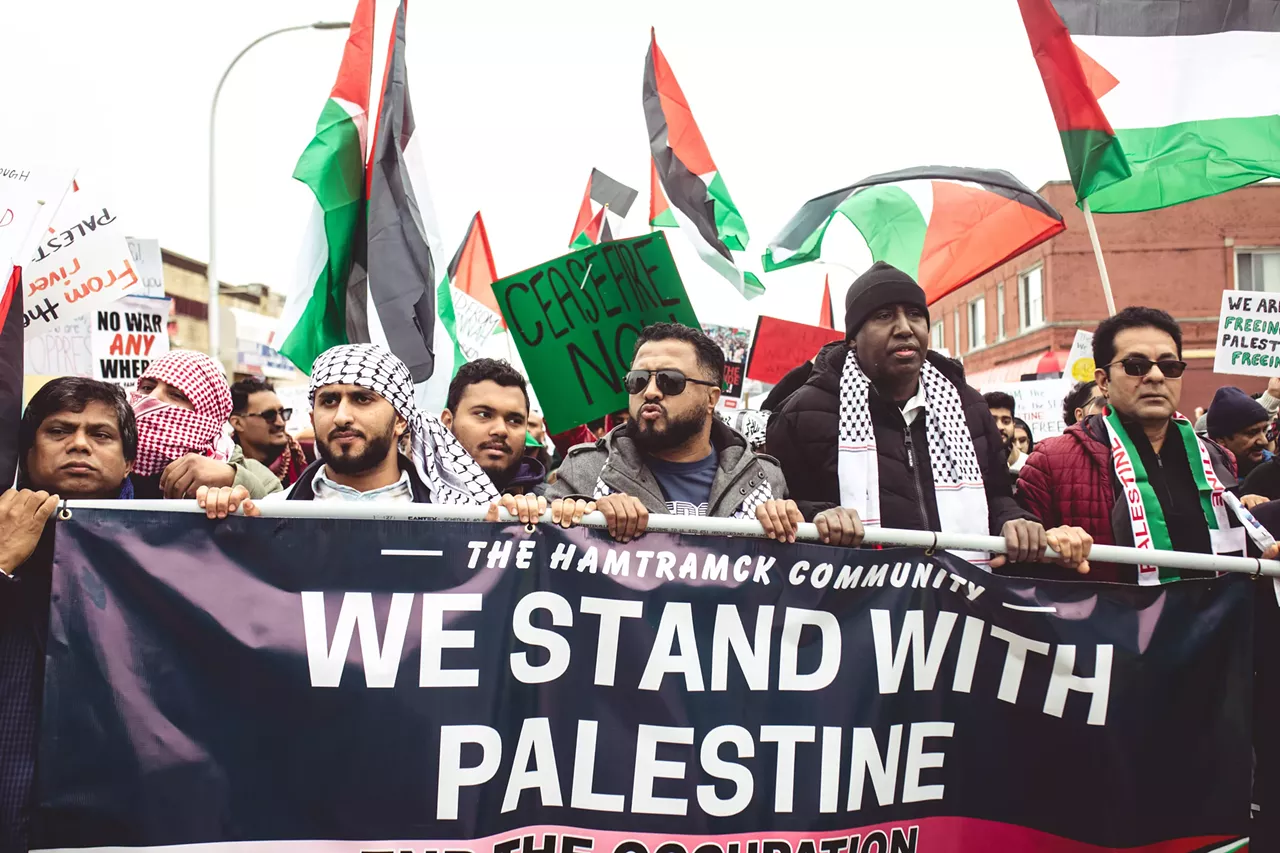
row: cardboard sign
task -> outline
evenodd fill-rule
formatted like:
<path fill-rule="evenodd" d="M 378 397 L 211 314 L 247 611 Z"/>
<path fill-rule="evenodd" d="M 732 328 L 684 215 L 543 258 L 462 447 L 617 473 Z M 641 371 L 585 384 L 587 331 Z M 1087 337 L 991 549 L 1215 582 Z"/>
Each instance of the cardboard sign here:
<path fill-rule="evenodd" d="M 1271 377 L 1280 376 L 1280 297 L 1264 293 L 1254 293 L 1229 290 L 1223 292 L 1214 363 L 1214 373 Z"/>
<path fill-rule="evenodd" d="M 465 358 L 469 361 L 479 358 L 484 346 L 501 322 L 501 316 L 477 299 L 450 284 L 456 326 L 457 342 Z"/>
<path fill-rule="evenodd" d="M 699 324 L 671 255 L 664 233 L 601 244 L 561 257 L 492 283 L 493 292 L 545 413 L 550 433 L 558 433 L 627 407 L 628 396 L 623 387 L 623 378 L 630 366 L 635 342 L 642 328 L 657 322 L 675 322 L 699 329 Z"/>
<path fill-rule="evenodd" d="M 776 384 L 792 369 L 815 357 L 819 350 L 830 342 L 843 339 L 844 331 L 788 321 L 773 317 L 761 316 L 758 321 L 746 370 L 746 378 L 770 384 Z"/>
<path fill-rule="evenodd" d="M 1050 437 L 1062 435 L 1066 427 L 1063 418 L 1063 400 L 1076 382 L 1070 379 L 1050 379 L 1044 380 L 994 384 L 985 388 L 989 392 L 1005 392 L 1015 399 L 1015 416 L 1027 423 L 1035 443 Z"/>
<path fill-rule="evenodd" d="M 169 300 L 133 297 L 119 300 L 97 310 L 91 316 L 91 346 L 94 378 L 132 389 L 152 361 L 170 351 L 167 328 L 169 313 Z"/>
<path fill-rule="evenodd" d="M 44 333 L 72 317 L 94 311 L 126 295 L 141 291 L 131 291 L 140 281 L 124 233 L 113 208 L 82 188 L 70 195 L 35 250 L 34 259 L 24 268 L 25 334 L 30 337 Z"/>
<path fill-rule="evenodd" d="M 1070 380 L 1074 383 L 1090 381 L 1094 380 L 1095 366 L 1092 347 L 1093 333 L 1081 330 L 1077 330 L 1072 346 L 1063 369 L 1063 378 Z"/>
<path fill-rule="evenodd" d="M 50 377 L 69 376 L 91 377 L 95 375 L 91 339 L 91 315 L 81 315 L 61 324 L 42 335 L 24 338 L 24 374 L 28 376 L 46 376 Z"/>
<path fill-rule="evenodd" d="M 164 298 L 164 285 L 162 251 L 159 240 L 125 237 L 136 270 L 140 279 L 140 291 L 133 295 L 157 298 Z"/>

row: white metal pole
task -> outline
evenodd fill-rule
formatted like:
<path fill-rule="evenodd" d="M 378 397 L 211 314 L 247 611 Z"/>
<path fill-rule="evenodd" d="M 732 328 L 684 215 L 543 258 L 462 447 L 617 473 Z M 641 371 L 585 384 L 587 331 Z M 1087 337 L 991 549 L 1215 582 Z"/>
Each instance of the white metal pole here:
<path fill-rule="evenodd" d="M 1116 306 L 1109 279 L 1093 216 L 1087 198 L 1082 200 L 1082 209 L 1100 275 L 1109 317 L 1116 314 Z"/>

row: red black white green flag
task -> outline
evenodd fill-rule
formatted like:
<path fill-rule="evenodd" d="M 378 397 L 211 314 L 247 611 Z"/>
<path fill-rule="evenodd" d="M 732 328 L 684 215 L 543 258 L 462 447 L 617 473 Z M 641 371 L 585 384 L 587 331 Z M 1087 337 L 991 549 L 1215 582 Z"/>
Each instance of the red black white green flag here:
<path fill-rule="evenodd" d="M 22 294 L 22 267 L 14 265 L 0 295 L 0 493 L 14 481 L 18 460 L 19 430 L 23 406 L 24 346 L 24 306 Z"/>
<path fill-rule="evenodd" d="M 486 340 L 499 328 L 505 328 L 491 285 L 498 278 L 482 215 L 478 211 L 473 217 L 463 240 L 448 266 L 447 273 L 437 287 L 437 301 L 440 324 L 452 344 L 436 350 L 436 370 L 443 376 L 453 377 L 464 363 L 478 357 Z"/>
<path fill-rule="evenodd" d="M 1220 193 L 1280 174 L 1280 24 L 1276 4 L 1230 0 L 1188 0 L 1148 3 L 1125 0 L 1018 0 L 1022 17 L 1055 117 L 1077 197 L 1097 212 L 1130 212 L 1164 207 Z"/>
<path fill-rule="evenodd" d="M 833 307 L 828 275 L 824 279 L 824 285 L 822 303 L 820 309 L 820 314 L 819 325 L 824 328 L 835 329 Z"/>
<path fill-rule="evenodd" d="M 607 232 L 606 207 L 602 207 L 585 225 L 569 246 L 576 251 L 583 249 L 601 242 L 605 242 L 612 237 L 605 237 Z"/>
<path fill-rule="evenodd" d="M 723 177 L 712 158 L 682 90 L 651 32 L 651 44 L 646 59 L 643 89 L 643 102 L 653 161 L 658 180 L 670 204 L 670 211 L 703 259 L 748 298 L 762 294 L 765 288 L 756 276 L 739 268 L 731 252 L 745 250 L 749 237 L 744 221 L 729 193 Z"/>
<path fill-rule="evenodd" d="M 623 218 L 627 216 L 638 195 L 638 191 L 627 186 L 613 179 L 598 169 L 593 168 L 586 187 L 575 224 L 570 245 L 574 248 L 583 248 L 579 243 L 584 233 L 598 214 L 606 209 Z M 598 227 L 590 243 L 600 242 L 601 228 L 607 227 L 607 214 L 604 225 Z"/>
<path fill-rule="evenodd" d="M 764 256 L 764 269 L 770 271 L 819 259 L 825 231 L 838 213 L 849 219 L 866 240 L 874 261 L 885 261 L 913 276 L 925 290 L 930 303 L 1065 229 L 1060 212 L 1006 171 L 931 166 L 915 167 L 874 176 L 806 202 L 769 245 Z"/>
<path fill-rule="evenodd" d="M 678 223 L 671 211 L 663 190 L 657 171 L 656 164 L 651 158 L 650 202 L 649 217 L 649 224 L 651 228 L 666 227 L 678 227 Z"/>

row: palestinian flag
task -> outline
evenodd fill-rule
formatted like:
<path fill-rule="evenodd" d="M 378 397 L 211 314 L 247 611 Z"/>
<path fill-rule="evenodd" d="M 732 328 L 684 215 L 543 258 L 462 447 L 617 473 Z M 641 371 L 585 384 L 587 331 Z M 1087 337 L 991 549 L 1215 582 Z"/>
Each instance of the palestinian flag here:
<path fill-rule="evenodd" d="M 582 248 L 576 243 L 598 213 L 594 205 L 599 205 L 601 210 L 608 208 L 617 215 L 625 218 L 638 196 L 639 192 L 611 178 L 599 170 L 593 167 L 579 210 L 570 244 L 573 248 Z M 606 242 L 593 239 L 591 243 Z M 597 237 L 601 231 L 597 229 Z"/>
<path fill-rule="evenodd" d="M 22 267 L 14 266 L 0 296 L 0 494 L 8 489 L 14 481 L 18 463 L 19 429 L 23 407 L 24 341 L 24 311 L 22 293 Z"/>
<path fill-rule="evenodd" d="M 849 219 L 866 240 L 874 261 L 886 261 L 919 281 L 931 303 L 1065 229 L 1061 214 L 1007 171 L 931 166 L 911 168 L 873 176 L 805 203 L 764 252 L 764 269 L 770 271 L 819 259 L 825 231 L 838 213 Z"/>
<path fill-rule="evenodd" d="M 462 243 L 448 265 L 447 274 L 437 287 L 437 301 L 441 327 L 449 337 L 449 345 L 436 350 L 436 372 L 451 379 L 466 362 L 478 357 L 485 342 L 498 328 L 505 328 L 490 285 L 498 278 L 482 217 L 478 211 L 474 216 Z"/>
<path fill-rule="evenodd" d="M 365 161 L 372 58 L 374 0 L 358 0 L 336 82 L 318 120 L 315 135 L 299 159 L 292 177 L 307 185 L 313 195 L 312 209 L 298 268 L 298 276 L 286 298 L 286 304 L 273 340 L 277 349 L 308 374 L 316 357 L 328 348 L 354 340 L 368 340 L 367 329 L 349 335 L 348 321 L 365 315 L 363 303 L 350 315 L 348 286 L 359 246 L 364 241 L 365 205 Z"/>
<path fill-rule="evenodd" d="M 678 223 L 672 213 L 662 189 L 655 162 L 651 158 L 651 175 L 649 224 L 651 228 L 666 227 L 678 227 Z"/>
<path fill-rule="evenodd" d="M 700 256 L 748 298 L 763 294 L 764 288 L 757 276 L 739 269 L 730 252 L 745 250 L 749 238 L 745 224 L 694 120 L 687 101 L 651 30 L 651 45 L 646 58 L 643 92 L 643 102 L 655 172 L 661 189 L 670 201 L 669 211 L 693 243 Z"/>
<path fill-rule="evenodd" d="M 824 328 L 831 329 L 835 329 L 833 308 L 829 282 L 829 275 L 824 278 L 824 288 L 822 301 L 820 312 L 819 326 Z"/>
<path fill-rule="evenodd" d="M 606 211 L 608 207 L 602 207 L 598 213 L 588 221 L 581 231 L 575 235 L 574 239 L 570 245 L 571 250 L 577 251 L 602 242 L 607 242 L 607 239 L 602 239 L 602 235 L 607 233 Z"/>
<path fill-rule="evenodd" d="M 1269 177 L 1280 177 L 1280 16 L 1275 3 L 1228 0 L 1185 0 L 1163 3 L 1135 3 L 1130 0 L 1018 0 L 1023 20 L 1058 126 L 1077 197 L 1097 212 L 1132 212 L 1164 207 L 1228 191 Z"/>

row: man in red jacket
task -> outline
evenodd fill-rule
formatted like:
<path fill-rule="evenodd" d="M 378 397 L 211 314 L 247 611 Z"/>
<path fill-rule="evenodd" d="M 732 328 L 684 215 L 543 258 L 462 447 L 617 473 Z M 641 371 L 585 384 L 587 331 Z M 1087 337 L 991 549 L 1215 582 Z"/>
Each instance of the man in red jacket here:
<path fill-rule="evenodd" d="M 1130 306 L 1099 324 L 1093 342 L 1098 390 L 1108 399 L 1106 413 L 1090 415 L 1067 429 L 1062 437 L 1039 443 L 1020 473 L 1017 500 L 1049 526 L 1068 525 L 1084 528 L 1096 543 L 1217 554 L 1241 554 L 1246 549 L 1245 532 L 1224 497 L 1225 491 L 1236 487 L 1236 468 L 1232 455 L 1214 442 L 1197 437 L 1189 421 L 1176 414 L 1186 362 L 1181 360 L 1182 337 L 1179 325 L 1163 310 Z M 1091 561 L 1091 579 L 1154 584 L 1178 578 L 1178 570 L 1114 565 Z"/>

